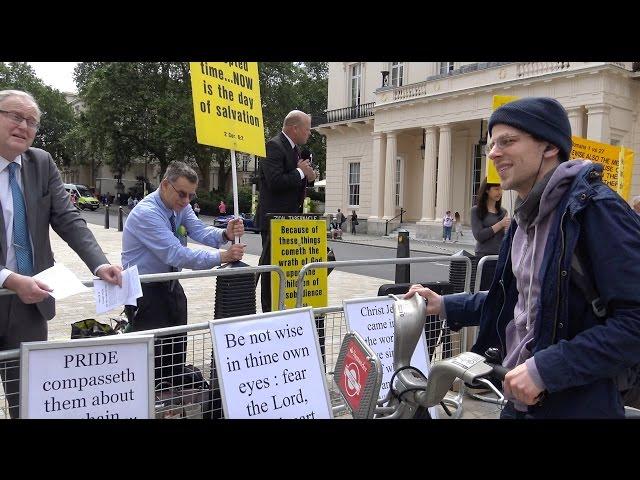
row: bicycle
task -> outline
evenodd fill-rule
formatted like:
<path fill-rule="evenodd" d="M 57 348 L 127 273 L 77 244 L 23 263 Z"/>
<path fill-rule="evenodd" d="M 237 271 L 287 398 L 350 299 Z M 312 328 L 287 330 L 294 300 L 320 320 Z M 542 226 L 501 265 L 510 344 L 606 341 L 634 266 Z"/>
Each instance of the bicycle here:
<path fill-rule="evenodd" d="M 426 301 L 416 294 L 410 299 L 400 299 L 392 294 L 396 301 L 394 307 L 394 372 L 390 381 L 391 387 L 385 398 L 376 402 L 375 407 L 369 409 L 366 405 L 360 410 L 372 412 L 374 419 L 431 419 L 428 409 L 440 404 L 447 414 L 451 415 L 443 401 L 455 379 L 461 379 L 466 386 L 473 388 L 485 387 L 497 394 L 501 406 L 505 405 L 506 401 L 502 393 L 489 378 L 502 382 L 509 369 L 501 365 L 498 350 L 491 348 L 486 351 L 484 356 L 471 352 L 463 352 L 453 357 L 436 362 L 432 365 L 428 378 L 418 369 L 410 365 L 411 357 L 423 332 L 426 315 Z M 372 350 L 362 341 L 360 345 L 364 351 L 368 351 L 367 358 L 378 365 L 377 371 L 381 374 L 380 361 Z M 640 410 L 625 405 L 625 419 L 640 418 Z M 369 388 L 370 398 L 376 399 L 380 388 L 380 380 L 374 389 Z M 347 398 L 341 384 L 337 382 L 343 397 Z M 339 377 L 343 373 L 335 369 Z M 338 361 L 343 356 L 342 349 Z M 540 398 L 544 398 L 545 391 Z"/>
<path fill-rule="evenodd" d="M 417 295 L 407 300 L 391 295 L 396 301 L 394 305 L 394 345 L 393 374 L 390 381 L 390 390 L 383 399 L 377 400 L 381 386 L 382 374 L 381 362 L 377 356 L 357 333 L 351 332 L 345 336 L 336 365 L 334 377 L 342 394 L 355 418 L 395 419 L 414 418 L 431 418 L 428 409 L 440 404 L 447 414 L 451 415 L 444 401 L 446 395 L 457 378 L 461 379 L 466 385 L 473 387 L 485 386 L 500 396 L 503 396 L 488 378 L 493 377 L 501 382 L 508 370 L 493 361 L 492 352 L 487 352 L 488 358 L 471 352 L 465 352 L 453 357 L 436 362 L 432 366 L 428 378 L 418 369 L 410 365 L 411 357 L 424 330 L 426 315 L 426 303 Z M 359 375 L 357 364 L 362 365 L 369 361 L 371 368 L 360 367 L 366 375 Z"/>

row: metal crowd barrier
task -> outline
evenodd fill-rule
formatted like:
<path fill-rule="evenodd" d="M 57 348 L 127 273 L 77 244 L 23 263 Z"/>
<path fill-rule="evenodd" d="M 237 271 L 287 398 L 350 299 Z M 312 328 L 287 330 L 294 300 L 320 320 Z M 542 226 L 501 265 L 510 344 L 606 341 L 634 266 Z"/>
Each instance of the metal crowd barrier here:
<path fill-rule="evenodd" d="M 489 255 L 482 257 L 478 263 L 477 267 L 474 292 L 480 292 L 483 270 L 485 266 L 488 262 L 496 262 L 499 257 L 498 255 Z M 490 397 L 476 393 L 468 389 L 467 388 L 467 393 L 473 398 L 484 402 L 502 405 L 503 399 L 494 397 Z M 478 334 L 478 327 L 469 327 L 469 336 L 475 341 Z"/>
<path fill-rule="evenodd" d="M 179 368 L 163 368 L 163 370 L 170 370 L 170 374 L 163 377 L 156 373 L 156 394 L 157 418 L 199 418 L 221 414 L 221 406 L 216 407 L 216 398 L 219 398 L 219 390 L 211 384 L 211 341 L 208 323 L 190 325 L 143 331 L 154 335 L 156 348 L 163 347 L 166 356 L 174 355 L 186 340 L 186 364 L 195 366 L 201 371 L 204 378 L 214 390 L 204 393 L 197 383 L 191 388 L 174 388 L 169 385 L 180 376 L 184 377 L 185 373 Z M 272 265 L 264 265 L 253 267 L 226 268 L 213 270 L 190 271 L 140 275 L 141 284 L 179 279 L 239 275 L 266 272 L 276 272 L 280 277 L 279 300 L 279 308 L 284 310 L 284 297 L 285 275 L 281 267 Z M 0 372 L 4 375 L 8 370 L 20 368 L 20 349 L 0 351 Z M 20 396 L 16 385 L 15 394 L 5 394 L 4 383 L 0 381 L 0 419 L 9 418 L 9 408 L 8 395 Z M 11 295 L 16 293 L 7 289 L 0 289 L 0 295 Z M 93 287 L 93 280 L 81 282 L 88 287 Z M 206 331 L 197 333 L 199 329 Z M 137 335 L 142 332 L 132 332 Z"/>
<path fill-rule="evenodd" d="M 165 356 L 173 355 L 186 344 L 184 364 L 194 367 L 185 372 L 180 364 L 165 363 L 162 371 L 157 370 L 155 380 L 156 418 L 223 418 L 219 388 L 214 370 L 211 336 L 208 322 L 143 331 L 154 336 L 156 346 L 165 345 Z M 323 357 L 334 417 L 347 416 L 348 412 L 333 380 L 333 373 L 343 338 L 348 331 L 342 305 L 314 309 L 314 316 L 324 318 L 324 329 L 317 333 L 324 347 Z M 439 256 L 429 257 L 322 262 L 306 264 L 301 270 L 298 281 L 298 302 L 301 302 L 300 290 L 303 284 L 303 277 L 311 268 L 383 264 L 425 263 L 443 261 L 464 262 L 466 266 L 465 291 L 469 292 L 471 279 L 471 260 L 465 257 Z M 280 267 L 269 265 L 255 267 L 142 275 L 140 279 L 142 283 L 181 279 L 275 271 L 280 275 L 280 309 L 284 308 L 284 273 Z M 440 324 L 427 327 L 427 337 L 434 341 L 428 345 L 432 361 L 450 357 L 466 350 L 467 336 L 466 328 L 460 334 L 451 332 Z M 8 351 L 0 352 L 0 369 L 19 368 L 19 348 Z M 0 419 L 9 417 L 7 399 L 0 383 Z M 447 402 L 457 407 L 456 416 L 462 414 L 461 399 L 464 389 L 460 388 L 457 397 Z M 200 381 L 198 374 L 193 375 L 193 371 L 200 372 L 204 381 Z M 93 281 L 85 281 L 86 286 L 93 287 Z M 0 290 L 0 295 L 11 293 L 5 290 Z M 197 382 L 185 385 L 186 379 Z M 482 262 L 478 268 L 481 273 Z M 164 369 L 169 371 L 163 376 Z"/>
<path fill-rule="evenodd" d="M 404 264 L 446 262 L 461 262 L 465 264 L 465 273 L 464 292 L 470 293 L 472 263 L 468 257 L 460 256 L 435 256 L 429 257 L 353 260 L 348 261 L 314 262 L 306 264 L 300 271 L 297 281 L 297 288 L 296 307 L 302 307 L 304 282 L 304 276 L 311 270 L 317 268 L 330 268 L 352 266 L 362 266 L 392 264 Z M 426 323 L 425 332 L 429 357 L 432 362 L 454 356 L 467 350 L 468 341 L 467 328 L 463 328 L 460 333 L 452 332 L 446 327 L 446 322 L 440 322 L 438 317 L 429 316 Z M 331 343 L 337 357 L 343 337 L 347 332 L 346 324 L 343 311 L 337 339 L 334 331 L 328 330 L 325 322 L 325 331 L 327 336 L 331 335 L 329 343 L 325 337 L 325 349 L 327 344 Z M 444 402 L 455 408 L 454 418 L 459 418 L 463 412 L 462 405 L 464 393 L 464 387 L 458 386 L 463 382 L 458 382 L 454 386 L 458 391 L 454 398 L 447 397 Z M 341 402 L 333 406 L 334 415 L 341 413 L 346 409 L 345 405 Z M 332 364 L 327 360 L 327 373 L 333 376 L 333 368 L 329 369 L 329 365 L 336 365 L 334 360 Z M 317 317 L 322 314 L 322 309 L 314 309 L 314 313 Z M 335 385 L 332 380 L 329 385 Z"/>

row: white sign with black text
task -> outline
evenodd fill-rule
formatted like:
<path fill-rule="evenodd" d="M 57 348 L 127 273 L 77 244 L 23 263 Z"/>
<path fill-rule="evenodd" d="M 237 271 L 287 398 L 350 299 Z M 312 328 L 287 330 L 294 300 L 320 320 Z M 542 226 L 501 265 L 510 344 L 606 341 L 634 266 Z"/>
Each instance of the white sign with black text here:
<path fill-rule="evenodd" d="M 307 419 L 332 418 L 332 412 L 315 323 L 311 307 L 227 319 L 213 320 L 210 324 L 215 359 L 222 397 L 225 418 L 275 419 L 280 418 L 292 419 L 303 418 Z"/>
<path fill-rule="evenodd" d="M 154 348 L 152 335 L 114 335 L 92 339 L 82 339 L 57 342 L 28 342 L 21 345 L 20 418 L 57 419 L 99 419 L 154 418 L 154 384 L 153 380 Z"/>
<path fill-rule="evenodd" d="M 378 399 L 384 398 L 389 391 L 391 378 L 393 374 L 394 338 L 394 323 L 393 298 L 387 297 L 372 297 L 364 299 L 345 300 L 343 303 L 346 323 L 350 331 L 356 331 L 363 338 L 366 343 L 378 356 L 382 364 L 383 377 Z M 430 368 L 428 358 L 425 336 L 422 335 L 411 358 L 411 365 L 417 368 L 428 377 Z M 432 418 L 438 418 L 437 409 L 432 407 L 430 411 Z"/>

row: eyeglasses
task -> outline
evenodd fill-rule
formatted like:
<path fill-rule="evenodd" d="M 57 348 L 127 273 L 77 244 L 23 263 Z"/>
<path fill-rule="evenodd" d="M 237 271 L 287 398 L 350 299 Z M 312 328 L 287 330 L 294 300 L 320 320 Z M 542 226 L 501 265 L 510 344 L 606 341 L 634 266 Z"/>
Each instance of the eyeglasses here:
<path fill-rule="evenodd" d="M 501 151 L 511 146 L 516 143 L 524 136 L 531 136 L 527 134 L 523 134 L 521 135 L 504 135 L 493 140 L 486 145 L 485 150 L 487 157 L 496 145 Z"/>
<path fill-rule="evenodd" d="M 13 122 L 18 125 L 25 121 L 28 127 L 33 130 L 37 130 L 41 124 L 39 122 L 33 119 L 24 117 L 18 113 L 10 111 L 0 110 L 0 113 L 4 114 L 7 117 Z"/>
<path fill-rule="evenodd" d="M 195 199 L 197 194 L 193 193 L 187 193 L 183 191 L 177 190 L 174 185 L 170 182 L 168 180 L 168 182 L 176 192 L 182 200 L 183 199 L 189 198 L 189 202 Z"/>

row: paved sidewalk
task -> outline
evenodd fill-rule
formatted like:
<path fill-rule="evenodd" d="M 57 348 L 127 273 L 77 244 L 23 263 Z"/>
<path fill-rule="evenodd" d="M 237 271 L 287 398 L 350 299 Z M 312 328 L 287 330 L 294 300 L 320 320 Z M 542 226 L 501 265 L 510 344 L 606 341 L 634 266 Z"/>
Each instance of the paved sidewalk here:
<path fill-rule="evenodd" d="M 409 238 L 410 250 L 434 253 L 434 254 L 449 255 L 454 254 L 461 250 L 466 250 L 469 254 L 474 254 L 475 250 L 475 241 L 472 236 L 470 241 L 466 235 L 460 242 L 447 242 Z M 357 234 L 343 233 L 343 240 L 333 240 L 331 241 L 369 245 L 393 248 L 397 248 L 397 234 L 386 236 L 377 236 L 365 234 Z"/>
<path fill-rule="evenodd" d="M 444 242 L 436 240 L 431 240 L 410 238 L 410 250 L 429 252 L 436 254 L 443 254 L 448 255 L 453 254 L 463 249 L 472 254 L 475 252 L 475 240 L 470 229 L 464 227 L 462 239 L 458 242 Z M 370 235 L 365 233 L 359 233 L 355 235 L 347 232 L 348 228 L 345 228 L 342 240 L 330 240 L 330 241 L 368 245 L 392 248 L 397 248 L 397 233 L 393 233 L 387 236 Z M 208 225 L 212 225 L 215 217 L 211 216 L 200 215 L 200 219 Z"/>
<path fill-rule="evenodd" d="M 57 302 L 57 314 L 49 323 L 49 340 L 61 340 L 70 338 L 70 324 L 78 320 L 92 318 L 108 323 L 108 319 L 119 314 L 120 310 L 114 310 L 105 314 L 96 315 L 92 290 L 86 293 L 75 295 L 67 299 Z M 361 298 L 376 296 L 379 285 L 389 282 L 383 279 L 333 270 L 329 278 L 329 306 L 340 305 L 344 299 Z M 188 300 L 188 320 L 190 324 L 206 322 L 213 319 L 215 294 L 215 277 L 209 278 L 187 279 L 181 281 Z M 71 269 L 82 280 L 90 280 L 92 276 L 88 269 L 68 245 L 51 229 L 51 241 L 56 260 Z M 93 233 L 111 263 L 121 264 L 121 233 L 114 228 L 106 229 L 102 226 L 88 224 L 89 228 Z M 463 418 L 496 418 L 498 410 L 496 405 L 477 401 L 465 396 Z M 459 244 L 441 244 L 412 240 L 410 248 L 449 254 L 459 250 Z M 343 242 L 349 242 L 394 247 L 397 240 L 392 238 L 377 238 L 370 236 L 345 234 Z M 243 261 L 251 266 L 257 266 L 259 256 L 246 254 Z M 256 294 L 258 308 L 260 312 L 260 289 L 258 285 Z M 211 249 L 198 244 L 197 248 Z"/>

